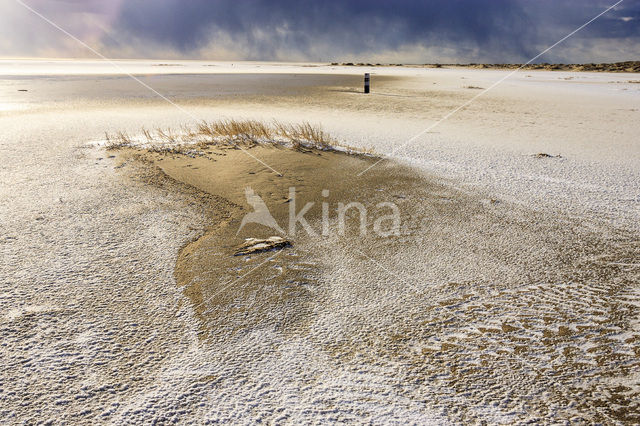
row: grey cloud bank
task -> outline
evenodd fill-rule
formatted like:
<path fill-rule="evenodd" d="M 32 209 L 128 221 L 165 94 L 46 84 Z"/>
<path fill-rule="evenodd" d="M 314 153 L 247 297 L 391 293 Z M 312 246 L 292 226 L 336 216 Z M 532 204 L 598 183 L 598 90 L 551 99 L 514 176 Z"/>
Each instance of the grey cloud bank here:
<path fill-rule="evenodd" d="M 418 62 L 521 62 L 525 61 L 607 8 L 614 2 L 596 1 L 458 0 L 341 1 L 239 0 L 138 0 L 105 2 L 91 1 L 32 0 L 27 2 L 107 54 L 118 57 L 166 57 L 220 59 L 338 61 L 349 60 Z M 618 7 L 539 60 L 554 62 L 593 62 L 640 59 L 640 0 L 625 0 Z M 50 56 L 78 56 L 78 51 L 61 34 L 57 34 L 12 0 L 1 0 L 7 3 L 8 16 L 0 21 L 11 20 L 11 30 L 0 29 L 0 56 L 38 56 L 51 52 Z"/>

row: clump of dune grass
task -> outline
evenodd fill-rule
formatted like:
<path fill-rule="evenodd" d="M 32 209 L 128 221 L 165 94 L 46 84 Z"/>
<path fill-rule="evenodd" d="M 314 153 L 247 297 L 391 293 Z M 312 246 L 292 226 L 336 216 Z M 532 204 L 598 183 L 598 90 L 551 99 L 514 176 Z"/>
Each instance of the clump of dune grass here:
<path fill-rule="evenodd" d="M 326 150 L 334 150 L 339 148 L 355 152 L 367 152 L 342 145 L 319 127 L 306 122 L 298 124 L 283 123 L 278 121 L 267 123 L 255 120 L 236 120 L 228 119 L 212 122 L 201 121 L 194 126 L 182 125 L 177 132 L 170 129 L 157 128 L 153 130 L 141 129 L 140 135 L 131 136 L 125 132 L 118 132 L 113 135 L 107 133 L 105 145 L 107 149 L 131 148 L 148 150 L 154 152 L 179 153 L 191 155 L 200 155 L 203 150 L 213 147 L 232 149 L 243 149 L 261 145 L 279 145 L 302 151 L 311 149 Z"/>
<path fill-rule="evenodd" d="M 299 150 L 310 146 L 310 147 L 318 149 L 328 149 L 332 146 L 337 146 L 337 141 L 334 140 L 320 128 L 307 123 L 297 124 L 285 124 L 278 122 L 274 122 L 274 128 L 278 135 L 279 136 L 289 140 L 293 148 Z"/>
<path fill-rule="evenodd" d="M 120 131 L 113 135 L 108 134 L 110 133 L 105 132 L 106 144 L 107 149 L 114 149 L 128 147 L 132 145 L 133 141 L 129 135 L 126 132 Z"/>

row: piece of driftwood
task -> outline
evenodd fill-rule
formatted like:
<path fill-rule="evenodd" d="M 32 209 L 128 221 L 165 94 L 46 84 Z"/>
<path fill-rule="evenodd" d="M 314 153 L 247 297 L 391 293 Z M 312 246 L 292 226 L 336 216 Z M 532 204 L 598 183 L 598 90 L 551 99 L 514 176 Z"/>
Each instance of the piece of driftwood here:
<path fill-rule="evenodd" d="M 279 250 L 291 246 L 291 242 L 281 237 L 275 236 L 265 239 L 250 238 L 246 239 L 244 243 L 236 249 L 234 256 L 239 256 L 263 252 L 271 250 Z"/>

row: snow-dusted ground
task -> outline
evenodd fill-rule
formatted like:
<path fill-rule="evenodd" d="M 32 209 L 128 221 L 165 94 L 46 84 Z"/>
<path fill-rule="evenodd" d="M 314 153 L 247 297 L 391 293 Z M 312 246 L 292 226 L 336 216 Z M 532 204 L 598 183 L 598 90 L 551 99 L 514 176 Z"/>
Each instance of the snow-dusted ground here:
<path fill-rule="evenodd" d="M 264 64 L 186 63 L 169 67 L 150 62 L 120 62 L 126 72 L 146 74 L 145 81 L 180 104 L 186 112 L 174 108 L 129 80 L 109 64 L 0 62 L 0 122 L 1 332 L 0 417 L 12 423 L 57 420 L 119 423 L 155 420 L 307 421 L 358 420 L 379 422 L 550 421 L 580 417 L 586 421 L 612 421 L 612 409 L 637 415 L 639 312 L 638 220 L 640 216 L 640 87 L 638 74 L 520 72 L 411 144 L 404 143 L 476 94 L 509 71 L 390 68 L 372 68 L 374 93 L 367 97 L 356 94 L 364 68 Z M 460 213 L 431 222 L 438 206 L 420 204 L 422 193 L 396 194 L 412 201 L 406 239 L 389 248 L 370 240 L 362 255 L 336 242 L 317 262 L 329 266 L 318 280 L 322 296 L 305 333 L 262 327 L 232 337 L 212 332 L 212 340 L 198 340 L 199 327 L 188 301 L 174 283 L 173 270 L 178 248 L 199 232 L 205 218 L 186 195 L 128 180 L 108 154 L 91 144 L 106 132 L 172 125 L 224 116 L 318 122 L 349 145 L 372 147 L 444 180 L 441 205 L 460 202 Z M 533 158 L 539 151 L 562 157 Z M 209 76 L 170 75 L 208 72 Z"/>

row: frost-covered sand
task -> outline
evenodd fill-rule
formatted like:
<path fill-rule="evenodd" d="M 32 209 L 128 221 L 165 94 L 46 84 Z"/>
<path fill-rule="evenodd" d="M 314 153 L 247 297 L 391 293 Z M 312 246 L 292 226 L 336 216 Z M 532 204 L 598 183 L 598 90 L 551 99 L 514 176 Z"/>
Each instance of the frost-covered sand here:
<path fill-rule="evenodd" d="M 639 142 L 640 75 L 524 71 L 515 75 L 405 148 L 403 143 L 508 73 L 504 70 L 373 68 L 371 96 L 359 95 L 362 68 L 265 64 L 184 63 L 170 66 L 138 62 L 118 63 L 186 109 L 188 116 L 141 87 L 106 64 L 43 63 L 13 64 L 0 60 L 0 151 L 2 336 L 0 390 L 0 416 L 11 422 L 50 420 L 124 422 L 161 420 L 254 422 L 258 420 L 300 422 L 352 420 L 380 422 L 547 422 L 580 419 L 585 422 L 639 421 L 639 222 L 640 146 Z M 287 266 L 280 257 L 238 281 L 215 312 L 198 314 L 173 277 L 179 250 L 211 226 L 207 204 L 197 192 L 173 181 L 151 184 L 142 165 L 113 157 L 95 143 L 107 132 L 171 126 L 226 117 L 316 122 L 347 144 L 369 148 L 415 168 L 416 176 L 376 193 L 397 203 L 404 216 L 400 238 L 301 239 L 287 252 L 306 281 L 293 284 L 294 304 L 281 298 L 269 306 L 260 288 Z M 374 170 L 353 178 L 353 187 L 370 185 Z M 383 161 L 377 167 L 389 171 L 399 164 Z M 268 173 L 257 162 L 255 173 Z M 535 157 L 540 152 L 560 157 Z"/>

